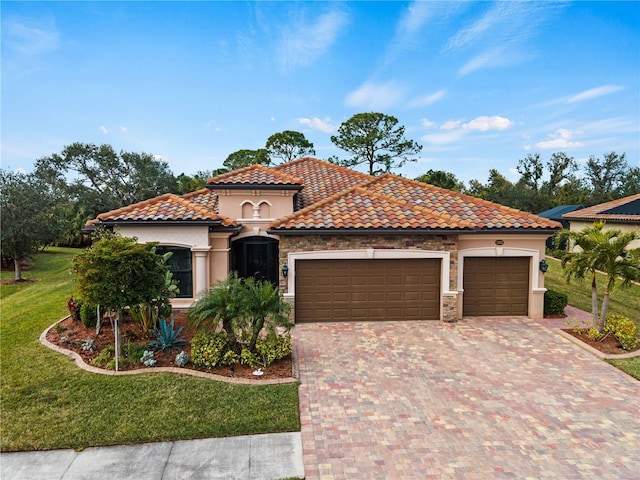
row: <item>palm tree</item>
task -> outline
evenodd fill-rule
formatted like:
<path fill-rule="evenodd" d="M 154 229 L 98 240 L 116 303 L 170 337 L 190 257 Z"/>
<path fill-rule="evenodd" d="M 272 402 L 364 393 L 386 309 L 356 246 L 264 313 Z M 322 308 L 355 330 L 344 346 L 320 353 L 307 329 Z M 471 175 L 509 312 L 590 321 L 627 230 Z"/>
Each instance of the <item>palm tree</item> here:
<path fill-rule="evenodd" d="M 624 232 L 618 229 L 604 230 L 605 222 L 601 221 L 579 231 L 561 230 L 556 236 L 555 243 L 557 247 L 564 241 L 569 241 L 573 248 L 568 251 L 559 252 L 565 277 L 568 283 L 572 278 L 582 279 L 590 275 L 592 282 L 592 312 L 595 326 L 601 331 L 604 326 L 608 310 L 609 298 L 611 293 L 620 281 L 624 287 L 629 285 L 633 279 L 637 279 L 640 272 L 639 249 L 629 250 L 629 243 L 638 238 L 638 233 L 634 231 Z M 598 296 L 596 279 L 598 270 L 606 274 L 606 283 L 600 316 L 598 314 Z"/>
<path fill-rule="evenodd" d="M 250 338 L 247 346 L 250 352 L 255 352 L 257 340 L 261 331 L 266 327 L 268 334 L 273 335 L 277 334 L 276 327 L 283 327 L 289 330 L 293 325 L 289 317 L 291 306 L 283 298 L 278 288 L 268 281 L 256 281 L 252 278 L 245 279 L 246 293 L 245 302 L 243 305 L 243 312 L 249 324 L 250 332 Z"/>
<path fill-rule="evenodd" d="M 244 293 L 243 280 L 234 272 L 228 276 L 225 280 L 217 282 L 192 305 L 188 313 L 189 326 L 197 330 L 216 330 L 220 324 L 227 335 L 232 350 L 239 354 L 241 349 L 235 331 L 235 323 L 242 313 L 242 309 Z"/>

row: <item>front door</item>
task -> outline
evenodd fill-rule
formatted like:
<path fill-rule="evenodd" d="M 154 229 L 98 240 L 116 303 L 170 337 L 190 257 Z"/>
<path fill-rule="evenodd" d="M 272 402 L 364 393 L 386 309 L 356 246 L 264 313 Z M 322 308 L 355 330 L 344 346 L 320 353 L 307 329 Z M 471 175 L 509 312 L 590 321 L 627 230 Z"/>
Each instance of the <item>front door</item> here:
<path fill-rule="evenodd" d="M 232 243 L 232 269 L 237 272 L 240 277 L 245 278 L 253 277 L 256 280 L 267 280 L 276 286 L 278 283 L 278 241 L 272 238 L 266 237 L 257 236 L 253 237 L 248 237 L 237 240 Z"/>

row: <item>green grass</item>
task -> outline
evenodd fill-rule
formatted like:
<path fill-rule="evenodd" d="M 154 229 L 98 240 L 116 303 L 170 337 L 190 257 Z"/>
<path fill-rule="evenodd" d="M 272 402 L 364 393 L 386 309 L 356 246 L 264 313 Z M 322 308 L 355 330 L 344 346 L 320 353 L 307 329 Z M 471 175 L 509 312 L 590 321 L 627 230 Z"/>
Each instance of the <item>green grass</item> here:
<path fill-rule="evenodd" d="M 2 372 L 0 383 L 0 450 L 5 451 L 35 450 L 135 443 L 291 431 L 299 430 L 297 385 L 254 386 L 236 385 L 174 374 L 153 374 L 129 376 L 105 376 L 80 370 L 70 359 L 41 345 L 37 339 L 44 329 L 67 314 L 66 300 L 75 290 L 69 267 L 74 249 L 53 248 L 36 257 L 35 265 L 23 276 L 36 281 L 17 287 L 2 285 L 0 289 L 0 365 Z"/>
<path fill-rule="evenodd" d="M 591 313 L 591 285 L 590 280 L 582 281 L 572 280 L 568 285 L 562 274 L 561 262 L 559 260 L 547 257 L 549 268 L 545 276 L 545 287 L 567 294 L 569 298 L 569 305 Z M 619 283 L 610 296 L 609 312 L 623 315 L 635 321 L 640 329 L 640 285 L 633 284 L 629 287 L 622 287 Z M 597 279 L 599 298 L 599 306 L 601 306 L 606 278 L 604 274 L 599 274 Z"/>
<path fill-rule="evenodd" d="M 591 313 L 591 286 L 590 281 L 579 281 L 573 280 L 568 285 L 562 274 L 562 268 L 559 260 L 548 258 L 549 268 L 545 276 L 545 287 L 567 294 L 569 305 Z M 640 285 L 634 284 L 627 288 L 619 286 L 614 290 L 610 296 L 609 312 L 623 315 L 635 321 L 640 332 Z M 608 362 L 640 381 L 640 356 L 630 359 L 612 360 Z M 601 306 L 606 276 L 599 274 L 597 279 L 599 298 L 599 306 Z"/>
<path fill-rule="evenodd" d="M 637 379 L 640 380 L 640 357 L 633 357 L 635 358 L 616 360 L 607 360 L 608 364 L 609 363 Z"/>

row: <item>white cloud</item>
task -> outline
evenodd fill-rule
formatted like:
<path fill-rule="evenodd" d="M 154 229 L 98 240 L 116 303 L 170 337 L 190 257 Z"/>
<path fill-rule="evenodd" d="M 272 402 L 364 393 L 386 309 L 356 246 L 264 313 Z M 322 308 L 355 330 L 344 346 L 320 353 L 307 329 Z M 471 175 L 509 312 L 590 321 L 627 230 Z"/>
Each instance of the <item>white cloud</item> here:
<path fill-rule="evenodd" d="M 554 133 L 550 135 L 548 140 L 537 142 L 534 146 L 540 149 L 564 149 L 584 146 L 583 142 L 573 141 L 574 136 L 581 133 L 580 131 L 573 131 L 561 128 Z"/>
<path fill-rule="evenodd" d="M 305 66 L 311 64 L 321 56 L 335 43 L 336 39 L 345 26 L 350 22 L 348 16 L 343 10 L 333 10 L 320 16 L 313 22 L 308 22 L 304 20 L 298 20 L 287 25 L 282 33 L 279 45 L 277 49 L 281 63 L 284 68 L 291 68 L 300 65 Z"/>
<path fill-rule="evenodd" d="M 605 85 L 600 87 L 590 89 L 577 94 L 570 97 L 565 101 L 568 103 L 573 103 L 581 101 L 588 100 L 602 96 L 608 95 L 616 92 L 624 88 L 618 85 Z"/>
<path fill-rule="evenodd" d="M 422 137 L 424 141 L 431 144 L 440 145 L 454 142 L 460 140 L 465 136 L 475 131 L 480 132 L 484 132 L 492 130 L 504 130 L 512 126 L 515 123 L 506 117 L 496 116 L 479 116 L 465 123 L 461 120 L 449 120 L 441 124 L 439 129 L 445 132 L 428 134 Z M 435 123 L 423 118 L 422 123 L 425 128 L 434 127 Z"/>
<path fill-rule="evenodd" d="M 423 119 L 421 119 L 421 124 L 426 128 L 430 128 L 436 125 L 435 122 L 429 120 L 425 118 Z"/>
<path fill-rule="evenodd" d="M 54 50 L 58 47 L 59 39 L 59 34 L 56 28 L 51 25 L 42 25 L 40 21 L 31 19 L 27 20 L 11 18 L 3 22 L 3 43 L 20 53 L 28 55 L 39 55 Z"/>
<path fill-rule="evenodd" d="M 417 1 L 413 1 L 404 12 L 398 24 L 398 30 L 407 34 L 412 34 L 419 30 L 431 17 L 433 13 L 433 10 L 429 4 L 429 2 Z"/>
<path fill-rule="evenodd" d="M 121 126 L 119 127 L 120 131 L 125 132 L 129 131 L 127 130 L 129 129 L 125 126 Z"/>
<path fill-rule="evenodd" d="M 464 136 L 466 132 L 460 128 L 456 130 L 452 130 L 445 133 L 435 133 L 424 135 L 421 139 L 426 142 L 431 144 L 440 145 L 454 142 L 460 140 Z"/>
<path fill-rule="evenodd" d="M 480 116 L 463 125 L 463 128 L 471 130 L 487 131 L 490 130 L 504 130 L 508 128 L 513 125 L 513 121 L 512 121 L 507 118 L 499 116 Z"/>
<path fill-rule="evenodd" d="M 107 128 L 103 125 L 98 128 L 105 134 L 105 135 L 109 133 L 108 132 Z"/>
<path fill-rule="evenodd" d="M 398 104 L 404 97 L 404 88 L 393 81 L 381 84 L 376 84 L 369 82 L 365 83 L 357 89 L 347 95 L 345 101 L 347 105 L 355 107 L 360 107 L 378 109 L 382 109 L 392 107 Z"/>
<path fill-rule="evenodd" d="M 409 107 L 413 107 L 428 106 L 442 99 L 446 95 L 446 90 L 443 89 L 430 94 L 412 99 L 409 103 Z"/>
<path fill-rule="evenodd" d="M 321 119 L 317 117 L 310 118 L 306 118 L 302 117 L 297 119 L 299 123 L 313 129 L 328 133 L 332 133 L 336 131 L 337 127 L 333 121 L 329 118 Z"/>
<path fill-rule="evenodd" d="M 440 127 L 440 129 L 444 130 L 448 130 L 457 129 L 462 124 L 462 120 L 451 120 L 444 122 Z"/>

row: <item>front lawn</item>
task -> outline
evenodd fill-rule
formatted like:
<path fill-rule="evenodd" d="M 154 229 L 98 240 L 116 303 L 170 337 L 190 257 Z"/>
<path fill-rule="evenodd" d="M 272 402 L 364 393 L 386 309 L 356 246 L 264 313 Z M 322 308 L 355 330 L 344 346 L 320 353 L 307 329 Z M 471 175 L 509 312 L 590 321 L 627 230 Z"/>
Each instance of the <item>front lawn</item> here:
<path fill-rule="evenodd" d="M 568 285 L 562 274 L 562 269 L 560 260 L 547 257 L 549 268 L 545 276 L 545 287 L 567 294 L 569 305 L 591 313 L 591 286 L 590 281 L 581 282 L 573 280 Z M 610 297 L 609 312 L 626 316 L 635 321 L 640 332 L 640 286 L 634 284 L 627 288 L 619 286 L 615 289 Z M 640 380 L 640 357 L 608 361 L 613 365 Z M 601 305 L 606 276 L 600 274 L 598 279 L 599 305 Z"/>
<path fill-rule="evenodd" d="M 94 374 L 78 369 L 70 359 L 41 345 L 37 339 L 44 329 L 67 314 L 66 300 L 74 291 L 73 276 L 68 272 L 74 249 L 53 248 L 36 257 L 35 265 L 24 274 L 24 278 L 37 280 L 33 283 L 0 286 L 0 305 L 2 320 L 0 327 L 0 357 L 2 372 L 0 387 L 0 450 L 5 451 L 35 450 L 178 440 L 299 430 L 297 385 L 243 386 L 172 374 L 152 374 L 129 376 L 109 376 Z M 3 272 L 2 278 L 12 278 L 8 273 Z"/>

